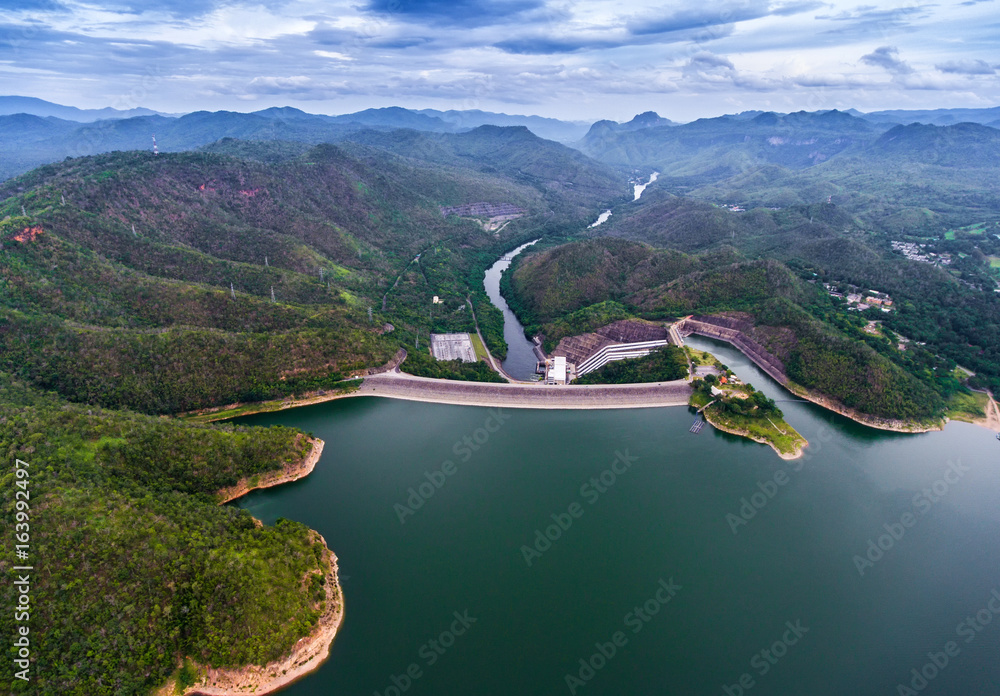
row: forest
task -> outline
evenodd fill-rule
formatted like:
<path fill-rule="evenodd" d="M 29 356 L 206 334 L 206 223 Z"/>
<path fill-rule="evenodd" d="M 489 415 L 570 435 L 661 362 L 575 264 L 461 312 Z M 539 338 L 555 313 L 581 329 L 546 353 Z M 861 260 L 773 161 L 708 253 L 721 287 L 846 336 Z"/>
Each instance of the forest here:
<path fill-rule="evenodd" d="M 0 449 L 9 460 L 20 459 L 29 464 L 31 500 L 31 554 L 43 560 L 33 577 L 31 625 L 46 628 L 33 633 L 35 662 L 30 685 L 13 678 L 11 660 L 3 661 L 0 677 L 18 693 L 51 696 L 121 696 L 144 693 L 166 681 L 187 657 L 196 664 L 227 667 L 274 660 L 310 631 L 321 611 L 317 594 L 299 591 L 305 578 L 326 572 L 322 542 L 303 525 L 285 520 L 271 527 L 260 527 L 249 514 L 234 507 L 216 505 L 217 489 L 302 459 L 310 449 L 303 433 L 290 429 L 204 426 L 69 403 L 53 393 L 44 393 L 8 374 L 0 374 Z M 10 468 L 2 476 L 0 511 L 4 528 L 13 529 L 15 476 Z M 13 635 L 13 612 L 0 613 L 0 631 Z M 7 582 L 0 591 L 3 601 L 12 607 L 14 586 Z M 0 562 L 7 569 L 15 564 L 9 544 Z"/>

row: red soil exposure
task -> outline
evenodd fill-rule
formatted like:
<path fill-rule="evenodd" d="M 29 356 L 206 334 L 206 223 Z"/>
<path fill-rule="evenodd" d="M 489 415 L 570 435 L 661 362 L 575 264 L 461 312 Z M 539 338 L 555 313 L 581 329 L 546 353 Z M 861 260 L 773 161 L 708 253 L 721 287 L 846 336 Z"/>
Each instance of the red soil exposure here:
<path fill-rule="evenodd" d="M 33 227 L 27 227 L 13 237 L 14 241 L 22 243 L 30 242 L 34 241 L 37 237 L 43 233 L 43 229 L 38 226 Z"/>
<path fill-rule="evenodd" d="M 261 189 L 257 188 L 249 190 L 240 190 L 239 193 L 247 197 L 254 197 L 259 190 Z"/>

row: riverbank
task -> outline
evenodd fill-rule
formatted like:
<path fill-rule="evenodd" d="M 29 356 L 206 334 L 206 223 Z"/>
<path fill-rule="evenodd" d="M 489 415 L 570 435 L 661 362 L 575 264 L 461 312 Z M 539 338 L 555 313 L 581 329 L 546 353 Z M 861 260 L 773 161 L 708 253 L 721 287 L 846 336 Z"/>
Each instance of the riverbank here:
<path fill-rule="evenodd" d="M 702 417 L 714 427 L 724 432 L 749 439 L 768 446 L 781 458 L 785 460 L 794 460 L 800 458 L 804 453 L 804 448 L 808 446 L 808 442 L 793 429 L 788 428 L 800 438 L 801 443 L 796 443 L 791 451 L 782 451 L 774 441 L 763 436 L 753 434 L 749 429 L 740 428 L 731 424 L 726 424 L 720 415 L 711 411 L 711 409 L 707 409 L 702 412 Z"/>
<path fill-rule="evenodd" d="M 791 381 L 785 372 L 783 364 L 775 357 L 741 331 L 728 326 L 714 324 L 708 321 L 712 317 L 686 317 L 677 323 L 679 330 L 687 334 L 695 334 L 722 341 L 734 346 L 757 366 L 794 395 L 869 427 L 895 432 L 918 433 L 941 430 L 948 420 L 942 419 L 932 422 L 920 422 L 883 418 L 859 412 L 829 397 L 814 392 Z"/>
<path fill-rule="evenodd" d="M 325 582 L 324 610 L 312 631 L 296 643 L 286 657 L 263 666 L 252 665 L 231 669 L 217 669 L 192 663 L 199 682 L 179 692 L 175 678 L 156 691 L 154 696 L 175 696 L 178 692 L 184 696 L 239 696 L 249 694 L 261 696 L 275 692 L 319 668 L 328 657 L 332 643 L 343 620 L 344 610 L 343 595 L 338 573 L 338 559 L 318 532 L 313 531 L 314 542 L 322 545 Z M 253 490 L 276 486 L 299 479 L 312 473 L 322 453 L 325 443 L 319 438 L 309 438 L 312 446 L 308 455 L 300 461 L 287 464 L 282 470 L 260 477 L 251 477 L 218 492 L 221 505 L 236 499 Z"/>
<path fill-rule="evenodd" d="M 318 533 L 314 532 L 317 543 L 322 544 L 326 571 L 326 588 L 325 610 L 311 633 L 298 641 L 286 658 L 261 666 L 248 666 L 236 669 L 215 669 L 203 667 L 199 668 L 199 683 L 184 690 L 182 696 L 240 696 L 250 694 L 262 696 L 278 691 L 319 668 L 329 656 L 330 648 L 343 620 L 344 608 L 342 589 L 339 582 L 337 557 L 328 547 L 324 538 Z"/>
<path fill-rule="evenodd" d="M 220 505 L 230 502 L 239 498 L 254 490 L 272 487 L 297 480 L 310 474 L 319 460 L 325 445 L 324 441 L 317 438 L 306 438 L 311 444 L 311 449 L 306 458 L 298 462 L 287 463 L 281 470 L 245 478 L 232 487 L 225 488 L 217 492 Z"/>

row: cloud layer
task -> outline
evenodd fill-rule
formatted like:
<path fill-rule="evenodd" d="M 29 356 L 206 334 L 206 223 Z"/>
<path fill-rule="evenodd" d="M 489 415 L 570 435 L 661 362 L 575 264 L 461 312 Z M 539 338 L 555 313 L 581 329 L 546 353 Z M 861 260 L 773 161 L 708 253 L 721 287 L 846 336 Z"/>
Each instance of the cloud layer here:
<path fill-rule="evenodd" d="M 678 120 L 754 108 L 783 110 L 856 107 L 860 109 L 995 105 L 1000 102 L 999 54 L 994 2 L 960 2 L 950 5 L 911 4 L 885 8 L 815 0 L 707 0 L 701 4 L 639 0 L 627 5 L 595 0 L 291 0 L 261 0 L 251 3 L 203 0 L 8 0 L 0 11 L 0 91 L 82 106 L 148 107 L 171 112 L 224 108 L 248 110 L 286 104 L 331 113 L 395 104 L 412 107 L 471 108 L 538 113 L 571 119 L 624 118 L 651 109 Z"/>

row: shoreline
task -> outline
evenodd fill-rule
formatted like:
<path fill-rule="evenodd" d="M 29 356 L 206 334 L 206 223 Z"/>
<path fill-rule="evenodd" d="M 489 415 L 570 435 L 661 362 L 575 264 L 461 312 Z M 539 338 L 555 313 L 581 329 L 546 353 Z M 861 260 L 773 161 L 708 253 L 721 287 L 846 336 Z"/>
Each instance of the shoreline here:
<path fill-rule="evenodd" d="M 242 667 L 213 669 L 193 662 L 199 674 L 199 683 L 185 689 L 181 696 L 242 696 L 248 694 L 263 696 L 280 690 L 318 669 L 329 657 L 331 647 L 342 623 L 344 615 L 344 595 L 339 580 L 338 559 L 321 534 L 311 529 L 317 543 L 322 544 L 326 570 L 326 609 L 311 632 L 297 641 L 287 656 L 265 665 L 246 665 Z M 218 491 L 221 506 L 255 490 L 272 487 L 300 479 L 312 473 L 321 456 L 325 442 L 318 438 L 306 438 L 313 444 L 309 454 L 297 464 L 287 465 L 282 471 L 272 472 L 252 487 L 249 483 L 253 477 L 241 480 L 234 486 Z M 171 677 L 166 684 L 153 692 L 157 696 L 171 696 L 177 692 L 175 678 Z"/>
<path fill-rule="evenodd" d="M 325 445 L 323 440 L 306 436 L 306 440 L 312 444 L 312 448 L 307 456 L 298 463 L 287 465 L 281 471 L 268 472 L 262 475 L 245 478 L 233 486 L 218 491 L 219 500 L 218 504 L 223 505 L 244 496 L 251 491 L 273 487 L 297 480 L 309 475 L 314 469 L 319 460 Z M 255 478 L 259 479 L 255 485 L 249 484 Z"/>
<path fill-rule="evenodd" d="M 342 623 L 344 615 L 344 600 L 338 574 L 338 559 L 319 532 L 313 531 L 318 543 L 322 543 L 326 559 L 326 610 L 311 633 L 298 641 L 288 656 L 263 666 L 250 665 L 234 669 L 224 669 L 200 668 L 203 674 L 199 683 L 184 690 L 182 696 L 241 696 L 247 694 L 262 696 L 279 691 L 316 670 L 328 659 L 333 641 Z"/>
<path fill-rule="evenodd" d="M 715 428 L 723 432 L 742 437 L 761 444 L 768 445 L 782 460 L 794 460 L 803 456 L 805 447 L 808 447 L 808 441 L 798 447 L 791 453 L 785 453 L 780 451 L 775 444 L 766 439 L 755 437 L 747 431 L 722 425 L 712 420 L 707 409 L 701 412 L 701 416 Z"/>
<path fill-rule="evenodd" d="M 749 339 L 740 331 L 723 327 L 687 317 L 680 321 L 685 323 L 683 328 L 689 333 L 724 342 L 736 348 L 756 366 L 777 382 L 791 394 L 866 426 L 880 430 L 916 434 L 942 430 L 952 419 L 945 417 L 939 419 L 932 425 L 927 423 L 902 421 L 864 414 L 852 409 L 829 397 L 821 395 L 791 381 L 785 373 L 774 365 L 768 364 L 740 343 L 746 343 Z M 960 422 L 967 422 L 998 432 L 990 424 L 989 412 L 983 417 Z"/>
<path fill-rule="evenodd" d="M 803 387 L 789 382 L 783 385 L 789 392 L 823 408 L 843 416 L 863 425 L 881 430 L 916 434 L 935 431 L 942 431 L 950 419 L 944 418 L 940 420 L 933 426 L 925 423 L 899 421 L 895 419 L 888 419 L 860 413 L 828 397 L 818 395 Z"/>

